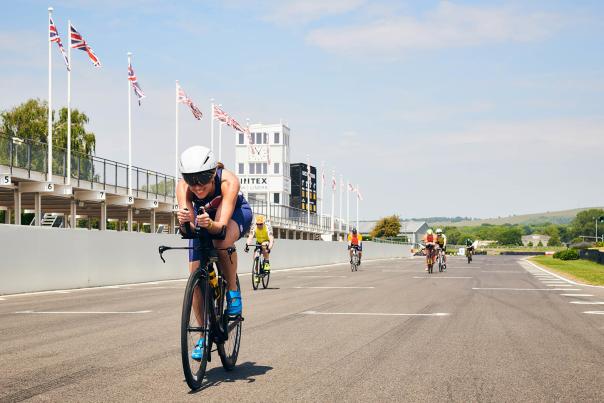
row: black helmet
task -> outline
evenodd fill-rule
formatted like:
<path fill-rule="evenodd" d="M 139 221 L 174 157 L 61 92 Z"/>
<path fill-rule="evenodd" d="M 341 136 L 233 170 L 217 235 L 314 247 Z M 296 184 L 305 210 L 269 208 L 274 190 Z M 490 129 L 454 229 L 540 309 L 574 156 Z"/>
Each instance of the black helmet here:
<path fill-rule="evenodd" d="M 355 234 L 357 234 L 357 230 L 356 227 L 353 227 L 352 229 L 352 233 Z"/>

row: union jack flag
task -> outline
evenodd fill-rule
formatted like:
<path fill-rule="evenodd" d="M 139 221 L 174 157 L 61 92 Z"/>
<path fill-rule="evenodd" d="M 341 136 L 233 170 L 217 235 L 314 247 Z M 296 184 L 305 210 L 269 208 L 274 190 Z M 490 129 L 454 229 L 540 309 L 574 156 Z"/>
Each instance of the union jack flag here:
<path fill-rule="evenodd" d="M 360 201 L 363 201 L 363 197 L 362 196 L 359 188 L 356 189 L 357 196 Z"/>
<path fill-rule="evenodd" d="M 68 70 L 72 69 L 70 67 L 69 60 L 67 56 L 63 46 L 57 29 L 53 21 L 52 17 L 50 17 L 49 24 L 49 41 L 52 42 L 56 42 L 63 57 L 67 68 Z"/>
<path fill-rule="evenodd" d="M 178 102 L 188 105 L 193 115 L 197 120 L 201 120 L 203 116 L 202 112 L 198 109 L 198 108 L 186 94 L 182 88 L 177 83 L 178 91 Z"/>
<path fill-rule="evenodd" d="M 95 67 L 100 67 L 101 65 L 100 61 L 94 53 L 92 49 L 86 42 L 81 35 L 75 28 L 71 23 L 70 28 L 71 48 L 78 49 L 87 52 L 90 59 Z"/>
<path fill-rule="evenodd" d="M 133 89 L 138 98 L 139 107 L 141 105 L 141 101 L 145 96 L 145 95 L 138 83 L 137 78 L 132 67 L 130 63 L 129 62 L 128 69 L 128 79 L 131 83 Z"/>
<path fill-rule="evenodd" d="M 354 186 L 350 183 L 348 183 L 348 190 L 351 192 L 355 192 L 355 190 Z"/>
<path fill-rule="evenodd" d="M 337 188 L 337 182 L 335 176 L 332 176 L 332 189 L 334 192 Z"/>
<path fill-rule="evenodd" d="M 230 116 L 219 107 L 215 105 L 214 104 L 213 117 L 216 119 L 228 124 L 230 117 Z"/>
<path fill-rule="evenodd" d="M 231 118 L 229 118 L 229 120 L 227 123 L 228 125 L 238 132 L 245 132 L 245 130 L 235 119 Z"/>

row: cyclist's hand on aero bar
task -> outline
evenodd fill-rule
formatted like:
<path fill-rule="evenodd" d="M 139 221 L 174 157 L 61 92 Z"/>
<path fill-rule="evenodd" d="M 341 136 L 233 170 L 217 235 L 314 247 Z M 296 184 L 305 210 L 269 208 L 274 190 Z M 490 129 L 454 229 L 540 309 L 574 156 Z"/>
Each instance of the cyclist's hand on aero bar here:
<path fill-rule="evenodd" d="M 178 210 L 177 214 L 177 218 L 179 222 L 181 225 L 186 222 L 192 222 L 194 221 L 194 217 L 193 213 L 186 208 L 182 208 Z"/>
<path fill-rule="evenodd" d="M 203 213 L 198 215 L 196 223 L 198 227 L 204 228 L 208 228 L 211 220 L 209 215 L 204 209 Z"/>

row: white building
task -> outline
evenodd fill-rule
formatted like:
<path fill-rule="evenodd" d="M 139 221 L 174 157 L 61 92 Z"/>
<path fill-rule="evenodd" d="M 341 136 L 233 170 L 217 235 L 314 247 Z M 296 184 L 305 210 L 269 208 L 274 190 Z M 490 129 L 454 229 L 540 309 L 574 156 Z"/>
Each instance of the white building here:
<path fill-rule="evenodd" d="M 249 126 L 250 138 L 244 133 L 238 133 L 235 156 L 236 166 L 236 171 L 241 183 L 241 190 L 248 200 L 258 200 L 268 202 L 268 204 L 289 205 L 291 192 L 290 161 L 290 130 L 286 125 L 280 124 L 253 124 Z"/>

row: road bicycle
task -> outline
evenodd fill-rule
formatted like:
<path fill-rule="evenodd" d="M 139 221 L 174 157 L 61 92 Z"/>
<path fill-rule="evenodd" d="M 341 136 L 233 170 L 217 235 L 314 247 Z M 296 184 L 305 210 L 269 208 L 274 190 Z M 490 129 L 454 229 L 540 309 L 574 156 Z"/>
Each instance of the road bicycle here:
<path fill-rule="evenodd" d="M 472 248 L 470 247 L 466 247 L 465 256 L 466 254 L 468 264 L 470 264 L 472 260 Z"/>
<path fill-rule="evenodd" d="M 425 246 L 426 254 L 426 260 L 428 269 L 428 273 L 431 274 L 433 273 L 433 267 L 435 262 L 434 251 L 434 245 L 427 245 Z"/>
<path fill-rule="evenodd" d="M 262 254 L 262 244 L 255 244 L 247 245 L 246 243 L 246 253 L 249 247 L 254 247 L 254 256 L 252 268 L 252 285 L 254 290 L 258 289 L 260 282 L 262 282 L 263 289 L 267 289 L 270 279 L 270 271 L 265 271 L 265 262 L 264 258 Z"/>
<path fill-rule="evenodd" d="M 439 247 L 437 251 L 437 257 L 436 259 L 438 263 L 438 268 L 440 273 L 441 272 L 446 271 L 445 254 L 445 253 L 444 249 Z"/>
<path fill-rule="evenodd" d="M 206 370 L 207 364 L 212 358 L 212 352 L 217 351 L 225 370 L 230 371 L 235 367 L 238 356 L 241 339 L 243 318 L 241 315 L 231 316 L 226 313 L 227 306 L 226 297 L 228 289 L 226 280 L 217 265 L 219 250 L 226 251 L 230 259 L 237 249 L 233 246 L 225 248 L 215 248 L 212 241 L 217 238 L 201 228 L 191 229 L 189 223 L 184 223 L 183 239 L 189 239 L 196 238 L 200 240 L 200 247 L 181 247 L 159 246 L 160 257 L 165 264 L 163 253 L 168 250 L 179 249 L 191 250 L 195 249 L 200 251 L 200 267 L 190 274 L 186 287 L 183 301 L 180 331 L 182 365 L 187 384 L 193 390 L 199 389 L 202 385 Z M 202 357 L 198 360 L 192 358 L 191 354 L 200 339 L 205 341 L 202 346 Z M 237 290 L 240 290 L 239 280 L 237 276 Z"/>
<path fill-rule="evenodd" d="M 360 264 L 359 257 L 359 250 L 357 246 L 352 246 L 351 269 L 352 273 L 358 270 L 359 262 Z"/>

